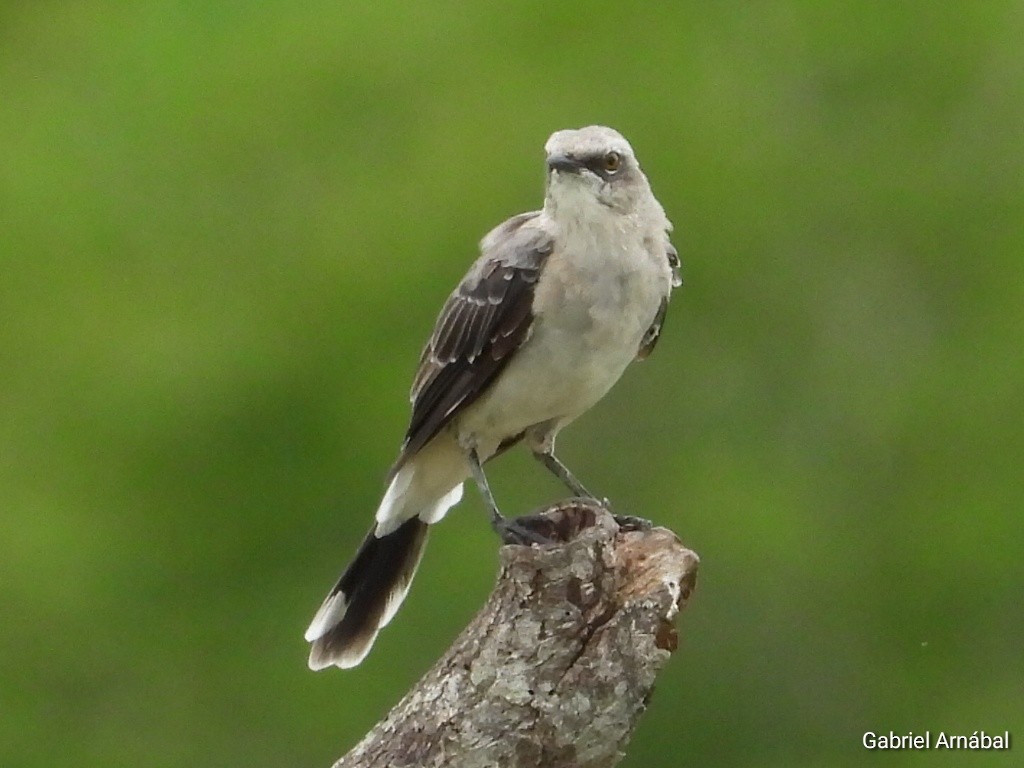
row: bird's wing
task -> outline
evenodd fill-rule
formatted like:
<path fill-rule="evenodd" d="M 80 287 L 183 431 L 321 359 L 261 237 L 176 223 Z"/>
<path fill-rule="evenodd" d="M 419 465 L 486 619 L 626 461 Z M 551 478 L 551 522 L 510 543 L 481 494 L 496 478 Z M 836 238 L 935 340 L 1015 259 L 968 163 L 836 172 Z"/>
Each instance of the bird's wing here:
<path fill-rule="evenodd" d="M 543 264 L 553 248 L 553 237 L 541 228 L 530 225 L 540 213 L 532 212 L 511 218 L 489 234 L 482 243 L 482 254 L 446 302 L 422 353 L 411 391 L 412 415 L 397 467 L 426 444 L 460 412 L 480 397 L 529 335 L 533 320 L 532 309 L 534 292 Z"/>
<path fill-rule="evenodd" d="M 650 355 L 656 345 L 662 329 L 667 312 L 668 304 L 668 297 L 662 299 L 654 320 L 651 325 L 645 333 L 640 345 L 636 358 L 638 360 L 644 360 Z"/>
<path fill-rule="evenodd" d="M 650 355 L 657 343 L 667 314 L 668 304 L 667 295 L 661 302 L 653 322 L 644 335 L 637 354 L 637 360 L 644 360 Z M 677 250 L 671 242 L 665 242 L 665 252 L 672 274 L 672 288 L 682 285 L 681 265 Z"/>
<path fill-rule="evenodd" d="M 682 264 L 677 250 L 671 242 L 666 242 L 665 249 L 672 275 L 672 287 L 675 288 L 683 285 L 683 280 L 681 272 Z"/>

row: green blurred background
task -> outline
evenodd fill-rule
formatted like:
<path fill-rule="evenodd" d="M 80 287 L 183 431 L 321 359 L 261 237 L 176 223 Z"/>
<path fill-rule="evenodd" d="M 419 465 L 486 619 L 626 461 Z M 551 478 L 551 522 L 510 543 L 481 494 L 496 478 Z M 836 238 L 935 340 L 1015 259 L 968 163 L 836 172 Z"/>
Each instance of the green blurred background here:
<path fill-rule="evenodd" d="M 935 3 L 770 2 L 592 3 L 108 3 L 6 3 L 0 10 L 0 758 L 2 766 L 326 766 L 356 741 L 434 661 L 480 605 L 494 579 L 497 548 L 474 490 L 435 532 L 409 601 L 360 669 L 310 673 L 303 629 L 365 530 L 406 424 L 408 382 L 435 314 L 492 224 L 541 203 L 543 141 L 558 128 L 605 122 L 630 138 L 672 219 L 686 274 L 656 353 L 559 441 L 566 463 L 620 508 L 667 524 L 703 557 L 700 587 L 681 621 L 683 644 L 664 674 L 623 766 L 965 765 L 963 754 L 873 754 L 860 747 L 864 731 L 1024 731 L 1024 343 L 1024 9 L 1019 2 Z M 563 493 L 528 457 L 513 453 L 491 467 L 494 488 L 506 511 L 525 512 Z M 1011 765 L 1014 752 L 981 756 L 971 763 Z"/>

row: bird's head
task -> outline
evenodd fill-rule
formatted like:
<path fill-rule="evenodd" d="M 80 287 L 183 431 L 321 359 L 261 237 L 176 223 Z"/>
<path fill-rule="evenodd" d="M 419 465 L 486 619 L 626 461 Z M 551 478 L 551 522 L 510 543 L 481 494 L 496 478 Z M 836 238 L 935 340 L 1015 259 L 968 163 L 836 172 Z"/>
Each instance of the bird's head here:
<path fill-rule="evenodd" d="M 633 213 L 652 197 L 648 182 L 640 168 L 632 148 L 626 139 L 615 130 L 602 126 L 591 126 L 583 128 L 557 131 L 551 136 L 545 145 L 547 172 L 547 196 L 549 203 L 556 205 L 574 199 L 583 202 L 593 201 L 623 213 Z"/>

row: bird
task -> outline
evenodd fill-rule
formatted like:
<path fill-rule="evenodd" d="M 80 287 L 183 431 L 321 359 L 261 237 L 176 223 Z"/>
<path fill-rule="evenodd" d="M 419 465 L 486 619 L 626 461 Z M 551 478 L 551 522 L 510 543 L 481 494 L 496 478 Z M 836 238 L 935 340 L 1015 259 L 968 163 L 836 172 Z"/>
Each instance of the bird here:
<path fill-rule="evenodd" d="M 368 654 L 381 628 L 391 621 L 405 597 L 422 556 L 429 528 L 461 500 L 465 480 L 473 479 L 487 507 L 492 525 L 505 542 L 532 543 L 533 536 L 500 512 L 482 469 L 487 461 L 520 442 L 577 497 L 595 498 L 554 454 L 557 433 L 599 401 L 634 360 L 647 358 L 659 339 L 672 289 L 681 284 L 679 255 L 669 239 L 672 225 L 654 194 L 629 142 L 613 128 L 596 125 L 554 132 L 545 144 L 546 184 L 542 209 L 512 216 L 489 232 L 480 242 L 480 255 L 444 304 L 422 352 L 412 385 L 410 422 L 371 527 L 352 560 L 319 608 L 304 636 L 311 646 L 308 664 L 312 670 L 356 667 Z"/>

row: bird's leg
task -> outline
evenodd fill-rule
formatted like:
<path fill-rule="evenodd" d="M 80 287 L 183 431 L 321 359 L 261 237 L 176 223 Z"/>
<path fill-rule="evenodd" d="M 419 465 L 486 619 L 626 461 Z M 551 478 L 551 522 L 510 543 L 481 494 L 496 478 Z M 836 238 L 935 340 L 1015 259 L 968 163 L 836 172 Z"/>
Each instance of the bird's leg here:
<path fill-rule="evenodd" d="M 492 526 L 497 530 L 499 525 L 506 520 L 498 508 L 480 461 L 475 446 L 467 449 L 467 458 L 474 479 L 488 509 Z"/>
<path fill-rule="evenodd" d="M 524 524 L 514 519 L 509 519 L 502 515 L 498 508 L 481 463 L 475 445 L 466 449 L 467 460 L 474 479 L 489 511 L 491 526 L 505 544 L 512 544 L 529 545 L 534 543 L 541 544 L 550 543 L 549 539 L 531 530 Z"/>
<path fill-rule="evenodd" d="M 531 450 L 534 456 L 568 488 L 577 496 L 596 501 L 603 507 L 610 512 L 622 530 L 646 530 L 652 527 L 652 523 L 644 518 L 628 515 L 616 514 L 607 498 L 596 496 L 589 491 L 554 454 L 554 435 L 549 433 L 540 435 L 531 446 Z"/>
<path fill-rule="evenodd" d="M 652 523 L 644 518 L 630 515 L 615 514 L 607 498 L 598 498 L 591 493 L 581 484 L 564 464 L 553 453 L 552 446 L 548 445 L 546 449 L 534 450 L 534 456 L 569 488 L 575 495 L 596 501 L 603 507 L 612 513 L 614 519 L 621 529 L 629 531 L 640 530 L 648 530 L 652 527 Z"/>
<path fill-rule="evenodd" d="M 533 455 L 569 489 L 577 496 L 585 498 L 597 500 L 604 506 L 608 506 L 608 500 L 599 498 L 586 489 L 564 464 L 554 454 L 551 446 L 543 446 L 533 451 Z"/>

